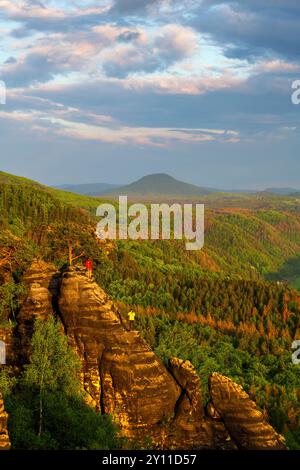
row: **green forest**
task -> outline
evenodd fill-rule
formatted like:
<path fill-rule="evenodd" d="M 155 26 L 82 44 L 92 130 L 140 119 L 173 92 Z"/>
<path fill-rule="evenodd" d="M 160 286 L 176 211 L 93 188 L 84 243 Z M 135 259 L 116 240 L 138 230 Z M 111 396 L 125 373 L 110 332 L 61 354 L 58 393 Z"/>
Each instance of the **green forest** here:
<path fill-rule="evenodd" d="M 183 242 L 167 241 L 121 241 L 105 245 L 95 238 L 95 220 L 93 213 L 100 200 L 55 191 L 27 181 L 16 181 L 2 177 L 0 181 L 0 328 L 14 328 L 24 289 L 21 276 L 35 258 L 43 258 L 62 270 L 69 262 L 70 250 L 79 265 L 88 257 L 93 259 L 96 280 L 118 304 L 121 313 L 125 315 L 129 308 L 136 311 L 138 328 L 147 342 L 166 363 L 171 356 L 191 360 L 202 379 L 203 395 L 207 397 L 207 380 L 211 371 L 218 371 L 240 383 L 263 410 L 269 415 L 271 424 L 285 436 L 289 449 L 300 449 L 300 368 L 291 363 L 291 341 L 300 338 L 300 293 L 291 286 L 299 287 L 298 280 L 300 252 L 300 212 L 293 198 L 244 198 L 221 202 L 222 196 L 209 199 L 206 220 L 206 241 L 204 250 L 194 253 L 185 251 Z M 31 361 L 16 383 L 11 376 L 2 375 L 0 381 L 8 412 L 17 417 L 11 429 L 13 448 L 64 448 L 66 437 L 74 448 L 118 447 L 112 423 L 86 409 L 81 397 L 62 377 L 62 394 L 53 385 L 50 377 L 48 386 L 41 391 L 38 380 L 37 357 L 44 352 L 34 348 L 42 334 L 40 325 L 36 325 Z M 38 423 L 39 396 L 48 396 L 43 441 L 34 430 Z M 66 409 L 71 436 L 60 436 L 58 431 L 62 418 L 62 409 Z M 80 442 L 75 440 L 79 409 L 82 417 L 85 438 Z M 73 361 L 66 343 L 58 346 L 61 356 Z M 52 323 L 49 328 L 55 331 L 56 325 Z"/>

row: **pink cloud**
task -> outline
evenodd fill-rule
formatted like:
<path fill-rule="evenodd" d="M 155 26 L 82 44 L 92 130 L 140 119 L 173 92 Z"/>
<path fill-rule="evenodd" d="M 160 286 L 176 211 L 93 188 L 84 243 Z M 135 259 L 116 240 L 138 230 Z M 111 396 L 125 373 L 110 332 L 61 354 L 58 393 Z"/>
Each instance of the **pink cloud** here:
<path fill-rule="evenodd" d="M 299 64 L 291 63 L 281 60 L 271 60 L 273 61 L 268 61 L 259 63 L 257 66 L 255 66 L 254 70 L 260 73 L 265 73 L 263 72 L 272 73 L 278 73 L 295 72 L 299 72 L 300 68 Z"/>

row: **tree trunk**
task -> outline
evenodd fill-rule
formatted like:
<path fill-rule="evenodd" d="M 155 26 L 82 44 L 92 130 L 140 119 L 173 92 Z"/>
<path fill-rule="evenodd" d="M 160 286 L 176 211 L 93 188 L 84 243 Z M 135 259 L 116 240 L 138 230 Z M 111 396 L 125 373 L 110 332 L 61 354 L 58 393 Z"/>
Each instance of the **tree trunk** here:
<path fill-rule="evenodd" d="M 39 409 L 39 428 L 38 435 L 40 438 L 42 433 L 43 419 L 43 404 L 42 393 L 40 392 Z"/>
<path fill-rule="evenodd" d="M 69 246 L 69 266 L 72 266 L 73 262 L 73 251 L 72 246 Z"/>

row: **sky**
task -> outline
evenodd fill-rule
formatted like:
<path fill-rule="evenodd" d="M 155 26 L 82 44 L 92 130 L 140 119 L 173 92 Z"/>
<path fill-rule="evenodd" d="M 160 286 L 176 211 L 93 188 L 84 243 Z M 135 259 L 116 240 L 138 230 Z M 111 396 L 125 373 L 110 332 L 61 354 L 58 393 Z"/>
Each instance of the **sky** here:
<path fill-rule="evenodd" d="M 272 187 L 292 187 L 300 189 L 300 107 L 291 103 L 292 82 L 300 79 L 300 0 L 106 0 L 100 1 L 72 0 L 0 0 L 0 78 L 6 85 L 6 104 L 0 104 L 0 170 L 29 177 L 49 185 L 104 182 L 126 184 L 147 174 L 163 172 L 197 185 L 229 189 L 262 189 Z"/>

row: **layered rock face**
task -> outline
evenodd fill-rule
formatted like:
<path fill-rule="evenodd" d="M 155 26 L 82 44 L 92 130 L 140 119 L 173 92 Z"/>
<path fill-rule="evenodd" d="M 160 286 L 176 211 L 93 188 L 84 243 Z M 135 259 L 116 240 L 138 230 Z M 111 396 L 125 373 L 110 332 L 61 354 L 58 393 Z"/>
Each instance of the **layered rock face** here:
<path fill-rule="evenodd" d="M 272 449 L 270 450 L 286 448 L 282 439 L 266 421 L 262 413 L 257 409 L 256 405 L 239 385 L 235 383 L 229 378 L 213 373 L 210 378 L 209 386 L 212 405 L 222 419 L 233 440 L 237 443 L 239 448 L 245 450 L 249 449 L 253 450 Z"/>
<path fill-rule="evenodd" d="M 200 379 L 197 374 L 195 369 L 189 361 L 184 361 L 177 358 L 172 358 L 169 362 L 169 369 L 175 379 L 181 388 L 181 394 L 179 399 L 175 405 L 174 414 L 174 418 L 169 427 L 169 433 L 167 441 L 167 446 L 171 448 L 178 447 L 205 449 L 220 449 L 229 450 L 236 449 L 236 446 L 229 435 L 221 419 L 215 420 L 205 413 L 202 400 L 201 387 Z"/>
<path fill-rule="evenodd" d="M 14 328 L 12 327 L 0 327 L 0 341 L 1 343 L 2 341 L 5 346 L 4 350 L 2 350 L 2 345 L 0 345 L 0 365 L 1 367 L 1 363 L 2 355 L 5 355 L 5 364 L 10 365 L 12 365 L 16 363 L 17 359 L 17 354 L 16 352 L 18 348 L 18 342 L 16 337 L 14 333 L 15 333 Z"/>
<path fill-rule="evenodd" d="M 9 450 L 11 447 L 11 445 L 8 433 L 7 426 L 8 418 L 8 414 L 5 412 L 4 405 L 1 395 L 0 396 L 0 451 L 3 450 Z"/>
<path fill-rule="evenodd" d="M 210 380 L 210 402 L 205 409 L 202 401 L 200 380 L 194 368 L 190 362 L 172 358 L 167 369 L 136 331 L 130 331 L 112 301 L 96 283 L 87 279 L 85 269 L 71 269 L 63 274 L 60 279 L 52 266 L 39 266 L 35 263 L 26 275 L 25 280 L 28 287 L 28 294 L 18 319 L 21 342 L 26 352 L 28 348 L 28 339 L 31 335 L 33 322 L 36 317 L 44 318 L 55 313 L 61 320 L 70 343 L 78 355 L 82 363 L 82 383 L 88 396 L 88 402 L 102 413 L 110 413 L 118 424 L 123 435 L 137 440 L 142 444 L 151 442 L 153 447 L 168 449 L 172 448 L 201 449 L 283 449 L 284 445 L 280 437 L 267 422 L 254 403 L 242 389 L 229 379 L 218 374 L 213 374 Z"/>
<path fill-rule="evenodd" d="M 18 317 L 18 328 L 20 339 L 20 362 L 26 362 L 28 358 L 29 344 L 33 329 L 34 322 L 36 318 L 46 319 L 50 315 L 55 314 L 56 307 L 55 303 L 57 299 L 60 273 L 57 272 L 54 266 L 47 264 L 42 261 L 38 261 L 33 263 L 22 279 L 27 289 L 27 294 Z"/>
<path fill-rule="evenodd" d="M 95 406 L 104 413 L 111 413 L 119 424 L 127 436 L 131 437 L 137 434 L 142 435 L 144 431 L 172 418 L 174 411 L 174 405 L 180 397 L 181 391 L 180 387 L 153 352 L 136 331 L 128 331 L 112 302 L 104 292 L 96 283 L 88 281 L 84 273 L 71 271 L 64 274 L 62 280 L 59 305 L 61 315 L 69 340 L 78 353 L 83 362 L 84 380 L 84 386 Z"/>

